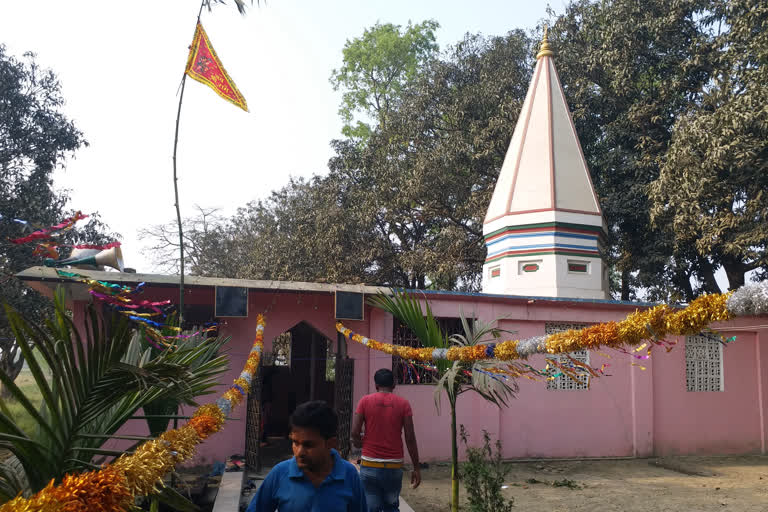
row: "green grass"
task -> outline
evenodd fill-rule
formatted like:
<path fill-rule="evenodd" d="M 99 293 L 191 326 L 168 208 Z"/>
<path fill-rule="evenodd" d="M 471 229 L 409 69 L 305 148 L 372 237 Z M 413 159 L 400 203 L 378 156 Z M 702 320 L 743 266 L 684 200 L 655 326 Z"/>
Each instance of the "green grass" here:
<path fill-rule="evenodd" d="M 38 410 L 42 402 L 42 396 L 36 383 L 33 375 L 26 364 L 14 382 L 24 394 L 35 406 Z M 4 402 L 10 411 L 13 420 L 23 431 L 29 435 L 35 435 L 37 425 L 20 403 L 12 399 L 4 400 Z M 34 357 L 42 369 L 47 375 L 48 367 L 42 357 Z M 33 349 L 35 354 L 38 352 Z"/>
<path fill-rule="evenodd" d="M 14 382 L 32 403 L 38 408 L 42 401 L 42 397 L 36 384 L 32 372 L 25 368 L 21 372 Z M 12 399 L 4 401 L 10 411 L 14 422 L 26 433 L 30 435 L 34 434 L 36 428 L 36 424 L 21 404 Z"/>

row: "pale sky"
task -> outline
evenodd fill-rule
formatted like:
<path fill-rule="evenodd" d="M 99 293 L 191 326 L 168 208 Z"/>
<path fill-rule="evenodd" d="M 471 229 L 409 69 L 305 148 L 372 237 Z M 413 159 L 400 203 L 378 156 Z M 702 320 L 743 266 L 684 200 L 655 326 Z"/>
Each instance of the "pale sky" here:
<path fill-rule="evenodd" d="M 202 23 L 222 63 L 250 105 L 248 114 L 220 98 L 205 85 L 188 79 L 182 109 L 178 161 L 182 214 L 193 215 L 193 205 L 221 208 L 226 215 L 286 184 L 290 177 L 325 173 L 332 153 L 328 142 L 339 137 L 342 124 L 337 113 L 341 93 L 334 92 L 329 82 L 331 71 L 341 65 L 343 45 L 377 22 L 401 24 L 435 18 L 441 26 L 437 34 L 441 49 L 455 43 L 467 32 L 499 36 L 515 28 L 532 29 L 545 18 L 547 2 L 515 0 L 324 0 L 267 0 L 241 17 L 231 1 L 202 14 Z M 71 207 L 87 213 L 98 211 L 113 230 L 122 234 L 126 265 L 145 273 L 153 269 L 136 236 L 140 228 L 174 219 L 171 155 L 180 83 L 193 33 L 199 4 L 196 0 L 167 0 L 120 2 L 73 0 L 0 0 L 0 39 L 11 56 L 35 51 L 39 66 L 54 70 L 62 84 L 66 113 L 84 133 L 91 146 L 79 150 L 55 176 L 56 186 L 71 189 Z M 549 3 L 559 14 L 564 11 L 565 0 L 554 0 Z"/>

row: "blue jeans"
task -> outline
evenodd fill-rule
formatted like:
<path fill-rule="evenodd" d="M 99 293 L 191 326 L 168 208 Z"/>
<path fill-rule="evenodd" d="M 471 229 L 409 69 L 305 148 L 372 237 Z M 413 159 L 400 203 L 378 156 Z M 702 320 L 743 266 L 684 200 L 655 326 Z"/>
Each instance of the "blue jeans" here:
<path fill-rule="evenodd" d="M 361 466 L 360 471 L 360 475 L 364 489 L 369 512 L 399 512 L 399 496 L 402 485 L 403 469 L 372 468 L 372 467 Z"/>

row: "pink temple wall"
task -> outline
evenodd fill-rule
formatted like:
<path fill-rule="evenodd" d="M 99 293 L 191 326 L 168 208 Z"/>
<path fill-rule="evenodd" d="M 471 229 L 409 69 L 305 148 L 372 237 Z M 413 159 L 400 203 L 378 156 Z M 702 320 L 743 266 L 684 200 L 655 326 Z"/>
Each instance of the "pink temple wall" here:
<path fill-rule="evenodd" d="M 548 391 L 545 382 L 520 379 L 518 396 L 500 409 L 474 394 L 460 396 L 457 407 L 457 423 L 465 426 L 470 435 L 470 444 L 481 439 L 483 430 L 487 430 L 493 439 L 501 438 L 504 456 L 508 458 L 606 456 L 641 455 L 651 453 L 651 438 L 649 414 L 652 405 L 648 397 L 632 401 L 632 389 L 640 390 L 651 387 L 648 375 L 632 375 L 626 355 L 615 352 L 608 360 L 592 355 L 591 363 L 599 365 L 603 362 L 610 364 L 611 377 L 592 380 L 590 391 Z M 461 310 L 487 322 L 501 317 L 500 326 L 515 333 L 505 335 L 505 339 L 543 335 L 546 321 L 575 322 L 595 322 L 622 319 L 631 309 L 608 309 L 592 304 L 563 306 L 551 303 L 502 302 L 498 298 L 495 302 L 457 300 L 431 301 L 435 316 L 456 316 Z M 405 385 L 398 388 L 397 392 L 411 401 L 416 416 L 415 421 L 421 456 L 424 460 L 445 459 L 450 452 L 450 418 L 445 399 L 441 417 L 435 421 L 433 386 Z M 543 356 L 535 356 L 527 363 L 542 369 L 546 364 Z"/>
<path fill-rule="evenodd" d="M 470 393 L 459 398 L 456 422 L 465 426 L 470 434 L 470 443 L 480 441 L 483 429 L 502 441 L 505 458 L 643 456 L 674 454 L 741 453 L 765 453 L 767 430 L 765 412 L 768 405 L 767 367 L 768 335 L 764 330 L 750 330 L 756 319 L 741 319 L 716 327 L 728 336 L 737 335 L 737 340 L 724 348 L 724 392 L 686 392 L 684 339 L 670 353 L 657 349 L 650 360 L 638 360 L 615 350 L 604 350 L 610 360 L 592 352 L 590 361 L 593 365 L 610 364 L 605 377 L 592 380 L 590 391 L 549 391 L 545 383 L 519 379 L 519 396 L 501 410 Z M 544 334 L 545 321 L 587 323 L 620 320 L 635 309 L 629 306 L 582 303 L 555 303 L 493 300 L 431 296 L 430 300 L 435 316 L 457 316 L 461 310 L 484 321 L 502 318 L 501 327 L 516 332 L 510 337 L 519 338 Z M 450 452 L 450 418 L 445 398 L 440 416 L 436 415 L 433 387 L 428 385 L 401 385 L 395 391 L 412 403 L 421 459 L 426 460 L 446 459 Z M 375 310 L 369 337 L 391 343 L 392 319 L 386 314 Z M 355 399 L 372 390 L 372 375 L 378 367 L 389 367 L 388 358 L 372 366 L 370 354 L 355 370 L 368 368 L 368 383 L 357 372 Z M 528 361 L 533 367 L 541 368 L 546 364 L 542 355 Z M 736 327 L 739 331 L 729 331 L 727 327 Z"/>
<path fill-rule="evenodd" d="M 229 359 L 229 368 L 220 379 L 221 385 L 211 394 L 199 398 L 198 402 L 202 404 L 215 401 L 241 373 L 255 337 L 257 314 L 266 312 L 267 319 L 264 337 L 265 351 L 271 351 L 273 339 L 303 321 L 310 325 L 329 339 L 336 340 L 334 312 L 334 296 L 329 294 L 283 293 L 259 293 L 251 291 L 249 295 L 249 315 L 245 318 L 222 318 L 219 335 L 232 337 L 225 349 Z M 200 445 L 195 456 L 188 465 L 210 464 L 216 461 L 223 461 L 232 454 L 244 454 L 246 430 L 245 413 L 245 403 L 241 403 L 233 412 L 223 431 L 211 437 Z M 214 300 L 214 290 L 210 288 L 192 288 L 185 293 L 185 304 L 212 304 Z M 130 420 L 119 433 L 123 435 L 148 435 L 145 420 Z M 147 300 L 175 299 L 176 289 L 147 288 L 144 295 Z M 357 344 L 349 345 L 348 356 L 362 362 L 369 351 Z M 349 323 L 362 332 L 368 332 L 368 319 L 370 308 L 366 308 L 366 321 Z M 83 303 L 79 303 L 74 306 L 77 320 L 82 324 Z M 355 390 L 365 381 L 362 371 L 356 372 Z M 109 442 L 107 447 L 125 447 L 131 444 L 126 442 Z M 180 413 L 187 416 L 194 411 L 194 407 L 185 407 Z"/>
<path fill-rule="evenodd" d="M 740 330 L 754 324 L 754 319 L 741 319 L 714 327 L 728 337 L 736 334 L 737 340 L 723 348 L 723 368 L 724 388 L 723 392 L 687 392 L 685 381 L 685 357 L 682 339 L 680 348 L 655 359 L 654 392 L 654 450 L 658 455 L 690 454 L 765 453 L 766 369 L 765 351 L 768 347 L 768 333 L 763 330 Z M 728 331 L 728 327 L 735 327 L 739 330 Z"/>
<path fill-rule="evenodd" d="M 224 336 L 231 336 L 227 351 L 230 361 L 229 369 L 222 378 L 223 385 L 209 398 L 202 398 L 201 403 L 215 400 L 242 371 L 255 336 L 257 315 L 266 311 L 267 318 L 264 336 L 265 350 L 271 351 L 273 339 L 303 321 L 311 326 L 331 340 L 336 340 L 336 334 L 334 314 L 334 296 L 329 294 L 311 294 L 289 293 L 274 294 L 251 292 L 249 296 L 249 317 L 241 319 L 228 318 L 219 333 Z M 245 404 L 241 404 L 232 414 L 239 420 L 227 423 L 224 431 L 212 437 L 202 444 L 195 459 L 194 463 L 209 463 L 213 461 L 223 461 L 228 455 L 245 453 Z M 360 346 L 349 346 L 349 356 L 360 360 L 368 351 Z M 354 323 L 358 330 L 368 330 L 368 321 Z"/>
<path fill-rule="evenodd" d="M 768 331 L 750 327 L 766 323 L 764 318 L 735 320 L 717 328 L 738 339 L 724 348 L 724 392 L 688 393 L 685 386 L 685 353 L 682 340 L 669 354 L 657 349 L 650 360 L 640 361 L 616 351 L 607 350 L 610 360 L 591 352 L 591 365 L 610 364 L 606 376 L 593 380 L 589 391 L 548 391 L 545 382 L 519 379 L 520 393 L 506 408 L 499 409 L 471 393 L 460 396 L 456 420 L 470 432 L 470 443 L 479 442 L 483 428 L 494 438 L 501 437 L 505 458 L 638 456 L 711 453 L 766 453 L 768 394 Z M 201 399 L 201 404 L 215 399 L 241 371 L 254 338 L 257 314 L 266 310 L 265 350 L 271 350 L 271 340 L 303 320 L 331 340 L 336 339 L 332 294 L 250 292 L 248 318 L 225 320 L 220 334 L 233 337 L 226 349 L 231 363 L 217 392 Z M 509 337 L 520 338 L 542 334 L 547 321 L 590 323 L 623 319 L 635 307 L 615 304 L 536 302 L 477 296 L 430 295 L 430 302 L 436 316 L 457 316 L 461 310 L 486 322 L 503 316 L 501 327 L 517 332 Z M 450 420 L 447 401 L 443 398 L 441 416 L 437 416 L 432 385 L 400 385 L 395 392 L 411 401 L 422 460 L 446 460 L 450 455 Z M 223 431 L 203 443 L 193 463 L 208 464 L 236 453 L 245 453 L 245 408 L 241 404 Z M 391 358 L 349 341 L 348 354 L 355 362 L 353 402 L 374 391 L 373 375 L 378 368 L 391 368 Z M 364 322 L 345 322 L 346 326 L 359 333 L 383 342 L 392 342 L 392 317 L 387 313 L 367 307 Z M 211 304 L 214 289 L 191 289 L 187 296 L 188 303 Z M 148 298 L 172 298 L 176 290 L 147 289 Z M 143 421 L 133 421 L 125 433 L 146 433 Z M 527 361 L 538 369 L 546 365 L 541 355 Z M 634 361 L 647 369 L 631 366 Z"/>

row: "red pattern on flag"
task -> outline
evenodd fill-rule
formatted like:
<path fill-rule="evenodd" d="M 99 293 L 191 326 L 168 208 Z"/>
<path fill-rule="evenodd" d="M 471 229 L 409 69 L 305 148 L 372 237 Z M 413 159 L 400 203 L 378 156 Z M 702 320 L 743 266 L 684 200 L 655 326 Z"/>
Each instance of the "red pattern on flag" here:
<path fill-rule="evenodd" d="M 198 22 L 188 58 L 186 69 L 186 75 L 212 88 L 218 95 L 246 111 L 248 111 L 245 99 L 225 70 L 210 42 L 201 24 Z"/>

